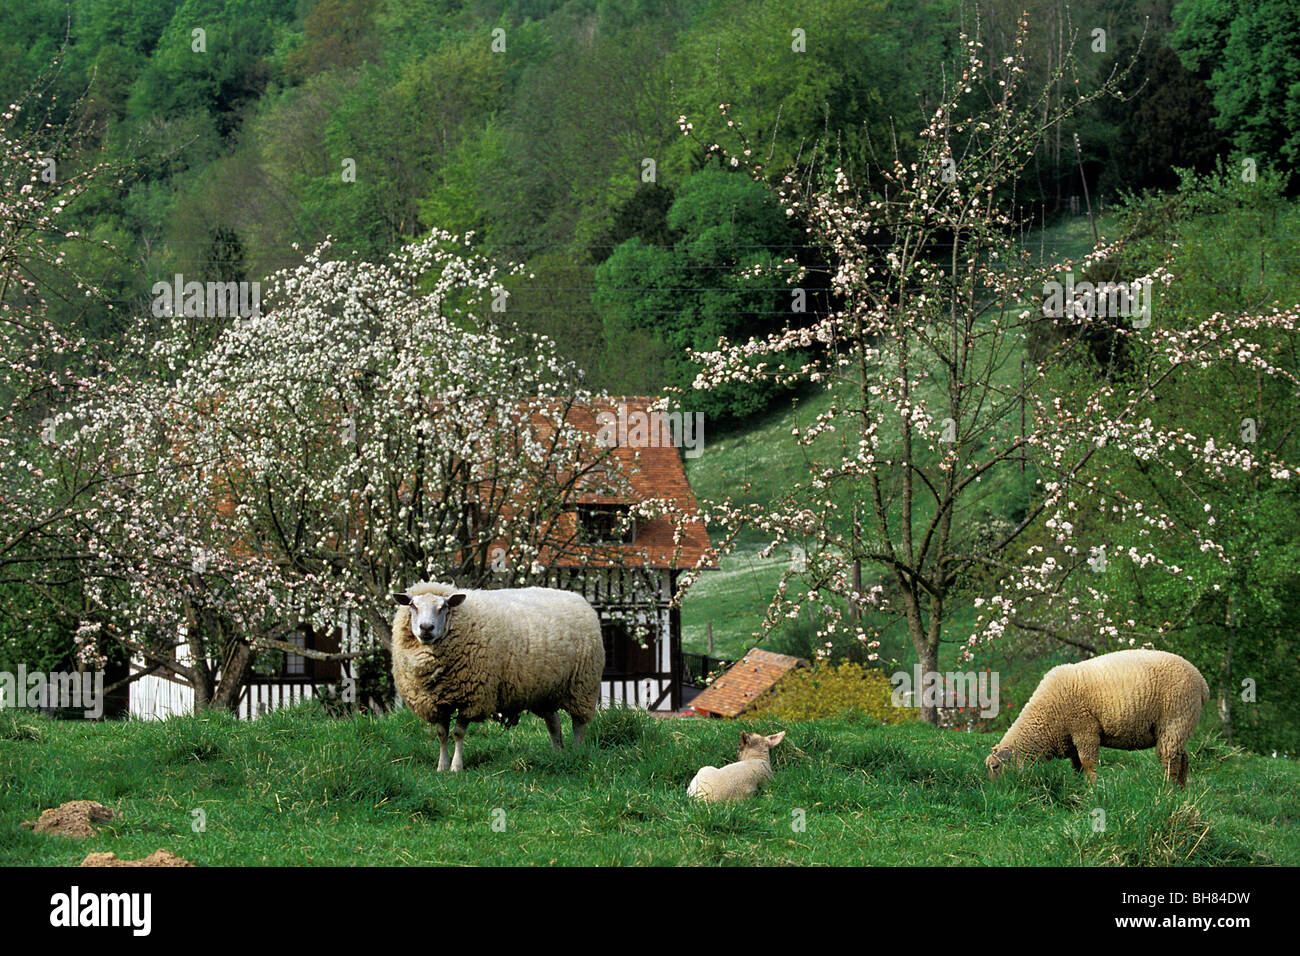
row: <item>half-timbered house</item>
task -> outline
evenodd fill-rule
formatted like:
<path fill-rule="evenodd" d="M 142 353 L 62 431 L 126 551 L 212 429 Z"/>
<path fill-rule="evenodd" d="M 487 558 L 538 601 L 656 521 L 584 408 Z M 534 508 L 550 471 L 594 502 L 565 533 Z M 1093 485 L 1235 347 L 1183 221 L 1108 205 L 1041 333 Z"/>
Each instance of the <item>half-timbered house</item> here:
<path fill-rule="evenodd" d="M 682 572 L 710 559 L 710 543 L 702 522 L 694 519 L 699 507 L 687 479 L 678 440 L 680 431 L 652 413 L 650 397 L 616 398 L 606 405 L 575 410 L 570 420 L 600 440 L 609 453 L 578 488 L 568 516 L 574 544 L 552 555 L 542 554 L 542 573 L 532 575 L 531 583 L 580 591 L 600 616 L 606 664 L 601 687 L 601 706 L 625 705 L 655 711 L 681 710 L 684 675 L 680 610 L 670 605 Z M 275 670 L 254 669 L 236 707 L 240 717 L 251 718 L 312 696 L 350 674 L 350 662 L 324 662 L 288 653 L 276 656 Z M 193 710 L 193 689 L 168 677 L 153 673 L 131 684 L 129 709 L 134 717 L 161 718 Z M 318 621 L 303 625 L 286 640 L 317 651 L 358 650 L 368 639 L 364 628 L 350 616 L 336 623 Z M 636 507 L 651 500 L 658 505 L 650 516 L 634 516 Z M 632 421 L 634 427 L 607 427 Z M 608 468 L 610 481 L 599 480 Z"/>

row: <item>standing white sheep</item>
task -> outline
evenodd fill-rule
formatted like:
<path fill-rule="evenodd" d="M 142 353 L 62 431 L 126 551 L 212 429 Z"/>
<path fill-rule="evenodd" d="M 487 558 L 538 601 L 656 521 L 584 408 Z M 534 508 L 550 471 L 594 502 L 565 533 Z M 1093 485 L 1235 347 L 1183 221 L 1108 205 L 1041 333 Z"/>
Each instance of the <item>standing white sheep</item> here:
<path fill-rule="evenodd" d="M 461 591 L 448 584 L 422 582 L 393 597 L 400 606 L 393 620 L 392 639 L 393 672 L 397 691 L 419 718 L 434 724 L 440 743 L 439 769 L 463 770 L 462 743 L 469 723 L 495 718 L 512 727 L 525 709 L 544 719 L 555 750 L 563 749 L 559 711 L 566 711 L 573 720 L 572 742 L 581 745 L 586 725 L 595 717 L 605 653 L 597 613 L 581 595 L 560 589 L 536 588 Z M 449 723 L 455 714 L 454 754 L 449 763 L 446 742 Z"/>
<path fill-rule="evenodd" d="M 1134 649 L 1114 652 L 1076 663 L 1057 666 L 1047 672 L 1011 727 L 985 760 L 992 780 L 1010 763 L 1020 764 L 1042 758 L 1069 757 L 1075 769 L 1083 771 L 1094 781 L 1100 746 L 1126 750 L 1156 748 L 1168 778 L 1184 786 L 1190 761 L 1185 747 L 1199 720 L 1201 710 L 1209 695 L 1208 685 L 1196 667 L 1178 655 L 1156 650 Z"/>

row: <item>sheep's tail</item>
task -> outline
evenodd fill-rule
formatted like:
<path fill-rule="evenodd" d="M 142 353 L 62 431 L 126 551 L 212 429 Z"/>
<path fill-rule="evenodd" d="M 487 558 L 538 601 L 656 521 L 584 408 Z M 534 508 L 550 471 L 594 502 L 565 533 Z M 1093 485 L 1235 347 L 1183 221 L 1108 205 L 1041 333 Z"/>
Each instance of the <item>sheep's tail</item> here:
<path fill-rule="evenodd" d="M 1210 695 L 1208 684 L 1203 676 L 1197 668 L 1196 672 L 1200 682 L 1201 692 L 1201 703 L 1202 707 L 1208 702 Z"/>

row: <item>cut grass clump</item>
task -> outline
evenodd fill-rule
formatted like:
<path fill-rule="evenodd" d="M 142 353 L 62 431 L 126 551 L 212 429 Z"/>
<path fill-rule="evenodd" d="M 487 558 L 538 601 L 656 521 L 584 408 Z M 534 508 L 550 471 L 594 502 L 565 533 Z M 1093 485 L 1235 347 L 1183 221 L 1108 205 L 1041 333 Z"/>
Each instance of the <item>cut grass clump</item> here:
<path fill-rule="evenodd" d="M 43 739 L 42 723 L 45 719 L 30 712 L 7 708 L 0 711 L 0 740 L 19 742 L 24 741 L 39 741 Z"/>
<path fill-rule="evenodd" d="M 598 712 L 588 731 L 599 747 L 625 747 L 645 743 L 662 744 L 665 736 L 659 720 L 649 716 L 646 711 L 626 706 L 615 706 Z"/>

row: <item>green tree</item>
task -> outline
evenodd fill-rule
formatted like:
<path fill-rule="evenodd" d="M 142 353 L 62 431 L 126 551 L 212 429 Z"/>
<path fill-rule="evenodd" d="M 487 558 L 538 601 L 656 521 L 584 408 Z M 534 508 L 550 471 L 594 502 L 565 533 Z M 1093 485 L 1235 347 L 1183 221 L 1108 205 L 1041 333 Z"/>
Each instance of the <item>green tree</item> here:
<path fill-rule="evenodd" d="M 1257 328 L 1242 320 L 1242 340 L 1278 374 L 1263 374 L 1256 363 L 1216 363 L 1193 376 L 1172 376 L 1145 429 L 1153 436 L 1187 433 L 1204 436 L 1234 462 L 1211 472 L 1197 467 L 1176 443 L 1155 460 L 1141 451 L 1142 442 L 1107 454 L 1107 483 L 1097 489 L 1098 496 L 1117 495 L 1121 508 L 1165 512 L 1171 519 L 1159 534 L 1114 512 L 1079 533 L 1090 545 L 1107 547 L 1111 558 L 1103 575 L 1085 574 L 1073 581 L 1081 599 L 1089 587 L 1104 587 L 1114 607 L 1127 607 L 1132 634 L 1164 631 L 1166 644 L 1196 663 L 1211 686 L 1213 702 L 1229 738 L 1254 749 L 1300 751 L 1300 726 L 1291 691 L 1300 676 L 1300 547 L 1294 531 L 1300 523 L 1300 498 L 1292 481 L 1277 480 L 1261 462 L 1300 462 L 1300 353 L 1293 330 Z M 1217 313 L 1248 316 L 1296 306 L 1300 269 L 1300 209 L 1286 199 L 1284 178 L 1265 172 L 1255 183 L 1243 182 L 1236 168 L 1221 165 L 1213 174 L 1185 174 L 1178 190 L 1133 201 L 1121 214 L 1126 228 L 1138 237 L 1121 258 L 1122 271 L 1144 270 L 1166 261 L 1176 280 L 1159 297 L 1152 325 L 1190 328 Z M 1209 521 L 1214 548 L 1204 549 L 1188 529 Z"/>
<path fill-rule="evenodd" d="M 799 301 L 790 288 L 780 288 L 773 276 L 792 252 L 794 237 L 788 221 L 768 190 L 745 175 L 710 167 L 685 181 L 668 211 L 665 224 L 678 239 L 669 247 L 649 244 L 637 235 L 625 241 L 596 269 L 594 299 L 610 339 L 620 339 L 636 329 L 651 334 L 665 346 L 667 384 L 689 392 L 699 368 L 687 352 L 714 349 L 720 336 L 735 341 L 783 328 Z M 780 389 L 768 381 L 690 395 L 696 408 L 718 419 L 739 419 L 763 410 Z"/>
<path fill-rule="evenodd" d="M 1204 78 L 1214 97 L 1215 124 L 1243 154 L 1255 158 L 1259 165 L 1279 161 L 1290 168 L 1300 162 L 1300 10 L 1291 0 L 1185 0 L 1174 9 L 1175 28 L 1171 41 L 1187 68 Z"/>

